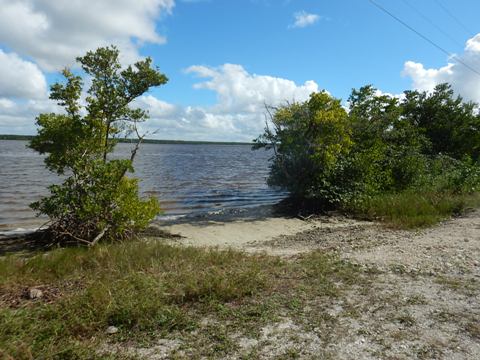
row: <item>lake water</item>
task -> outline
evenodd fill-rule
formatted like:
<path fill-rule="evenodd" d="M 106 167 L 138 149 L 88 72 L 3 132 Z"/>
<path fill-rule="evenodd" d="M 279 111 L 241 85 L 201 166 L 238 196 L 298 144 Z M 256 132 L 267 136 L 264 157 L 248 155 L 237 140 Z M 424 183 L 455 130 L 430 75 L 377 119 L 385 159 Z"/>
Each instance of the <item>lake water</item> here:
<path fill-rule="evenodd" d="M 163 212 L 159 218 L 169 218 L 202 215 L 248 208 L 276 203 L 285 197 L 286 193 L 267 187 L 266 182 L 268 171 L 268 163 L 271 153 L 263 150 L 252 151 L 250 145 L 229 145 L 143 144 L 135 160 L 136 176 L 141 179 L 141 192 L 145 195 L 156 196 L 160 201 Z M 44 168 L 43 157 L 26 147 L 27 141 L 0 141 L 0 232 L 20 228 L 29 228 L 40 225 L 46 220 L 37 218 L 28 205 L 32 202 L 48 194 L 46 187 L 50 184 L 60 181 L 57 176 Z M 129 157 L 130 144 L 118 144 L 116 152 L 123 157 Z"/>

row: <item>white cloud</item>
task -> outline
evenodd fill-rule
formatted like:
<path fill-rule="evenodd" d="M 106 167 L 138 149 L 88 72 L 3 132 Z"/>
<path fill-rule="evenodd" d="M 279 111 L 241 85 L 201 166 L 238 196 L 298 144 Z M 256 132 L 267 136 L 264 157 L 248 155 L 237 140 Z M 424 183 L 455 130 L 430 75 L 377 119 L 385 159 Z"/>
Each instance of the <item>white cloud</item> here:
<path fill-rule="evenodd" d="M 35 133 L 35 119 L 40 113 L 61 112 L 61 108 L 48 98 L 47 82 L 41 70 L 36 64 L 22 59 L 16 53 L 6 53 L 0 49 L 0 134 L 31 134 Z"/>
<path fill-rule="evenodd" d="M 295 20 L 293 24 L 288 27 L 292 28 L 303 28 L 312 25 L 321 19 L 321 18 L 318 14 L 308 13 L 305 11 L 299 11 L 301 12 L 297 12 L 293 15 Z"/>
<path fill-rule="evenodd" d="M 36 129 L 35 126 L 35 119 L 40 113 L 61 112 L 62 110 L 52 101 L 47 98 L 35 100 L 19 101 L 13 101 L 9 99 L 0 98 L 0 134 L 34 134 Z"/>
<path fill-rule="evenodd" d="M 0 98 L 4 97 L 19 98 L 36 99 L 45 98 L 47 93 L 47 84 L 44 76 L 38 66 L 31 62 L 23 60 L 15 53 L 5 53 L 0 48 Z"/>
<path fill-rule="evenodd" d="M 217 103 L 209 107 L 182 107 L 166 103 L 152 96 L 141 97 L 137 102 L 140 107 L 149 110 L 151 117 L 145 129 L 158 129 L 157 138 L 229 141 L 250 141 L 262 132 L 265 124 L 264 109 L 264 104 L 278 105 L 287 101 L 302 101 L 307 99 L 311 93 L 319 90 L 318 85 L 313 81 L 307 81 L 301 86 L 290 80 L 270 76 L 250 74 L 242 66 L 233 64 L 225 64 L 219 67 L 193 66 L 186 70 L 205 80 L 193 86 L 198 89 L 205 89 L 213 91 L 217 94 Z"/>
<path fill-rule="evenodd" d="M 375 96 L 386 96 L 392 98 L 396 98 L 396 99 L 401 101 L 401 100 L 405 99 L 405 94 L 403 93 L 397 94 L 381 91 L 383 90 L 376 89 L 375 94 Z"/>
<path fill-rule="evenodd" d="M 67 1 L 51 0 L 0 0 L 0 41 L 3 48 L 11 49 L 11 53 L 0 49 L 0 133 L 35 133 L 34 118 L 41 112 L 62 111 L 48 97 L 47 82 L 41 70 L 54 71 L 74 64 L 76 56 L 83 55 L 86 51 L 114 43 L 120 48 L 122 63 L 131 63 L 139 58 L 138 49 L 145 43 L 162 44 L 167 40 L 156 31 L 156 21 L 165 14 L 170 14 L 175 4 L 175 0 L 98 0 L 94 1 L 74 0 Z"/>
<path fill-rule="evenodd" d="M 155 117 L 168 117 L 176 115 L 178 112 L 178 107 L 172 104 L 170 104 L 150 95 L 140 97 L 140 106 L 150 109 L 150 116 Z"/>
<path fill-rule="evenodd" d="M 461 63 L 456 61 L 454 56 L 447 65 L 436 69 L 427 69 L 423 64 L 412 61 L 407 61 L 404 66 L 403 74 L 411 78 L 413 88 L 423 91 L 431 91 L 438 84 L 446 82 L 450 83 L 456 93 L 468 100 L 480 103 L 480 76 Z M 480 34 L 478 34 L 467 41 L 464 53 L 455 57 L 470 67 L 480 72 Z"/>
<path fill-rule="evenodd" d="M 75 57 L 83 54 L 88 50 L 113 43 L 119 46 L 125 62 L 130 62 L 138 58 L 138 45 L 145 42 L 160 44 L 167 40 L 156 32 L 156 19 L 163 14 L 170 13 L 175 4 L 175 0 L 100 0 L 94 1 L 74 0 L 67 1 L 51 0 L 0 0 L 0 40 L 19 55 L 32 57 L 44 70 L 57 70 L 67 65 L 73 64 Z"/>
<path fill-rule="evenodd" d="M 4 98 L 0 98 L 0 111 L 3 112 L 9 111 L 9 110 L 14 108 L 16 104 L 12 100 Z"/>
<path fill-rule="evenodd" d="M 476 52 L 480 52 L 480 34 L 477 34 L 472 38 L 468 40 L 467 39 L 465 51 Z"/>
<path fill-rule="evenodd" d="M 150 95 L 143 96 L 136 100 L 135 105 L 148 110 L 151 118 L 144 126 L 144 130 L 159 130 L 155 138 L 194 140 L 241 141 L 250 141 L 263 131 L 264 123 L 264 104 L 276 105 L 290 101 L 302 101 L 307 99 L 311 93 L 319 90 L 318 85 L 312 80 L 299 85 L 290 80 L 273 76 L 250 74 L 241 65 L 225 64 L 219 67 L 191 66 L 186 72 L 195 75 L 199 78 L 199 82 L 193 86 L 197 89 L 213 91 L 217 96 L 217 102 L 212 106 L 181 106 L 169 103 Z M 34 118 L 40 113 L 57 112 L 63 111 L 53 101 L 49 100 L 44 77 L 40 70 L 35 64 L 22 60 L 17 55 L 0 52 L 0 58 L 0 133 L 35 134 Z M 5 74 L 1 73 L 4 68 Z"/>
<path fill-rule="evenodd" d="M 249 74 L 241 65 L 231 64 L 225 64 L 217 68 L 202 66 L 192 66 L 185 71 L 192 73 L 201 78 L 206 78 L 207 80 L 196 84 L 194 88 L 201 89 L 208 89 L 216 92 L 218 101 L 215 107 L 216 111 L 245 112 L 255 113 L 263 108 L 264 103 L 274 105 L 285 101 L 300 100 L 304 100 L 313 92 L 318 91 L 318 85 L 313 81 L 307 81 L 302 85 L 296 85 L 293 81 L 281 78 L 264 75 Z"/>

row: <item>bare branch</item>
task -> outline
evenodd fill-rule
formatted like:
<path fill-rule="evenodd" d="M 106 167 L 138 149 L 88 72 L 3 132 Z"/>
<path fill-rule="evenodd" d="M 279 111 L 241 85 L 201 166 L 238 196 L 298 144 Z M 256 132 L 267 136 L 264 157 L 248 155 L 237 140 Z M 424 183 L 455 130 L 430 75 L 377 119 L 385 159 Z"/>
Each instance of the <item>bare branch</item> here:
<path fill-rule="evenodd" d="M 286 168 L 283 156 L 279 153 L 277 148 L 276 137 L 270 129 L 268 121 L 267 115 L 265 115 L 266 133 L 270 135 L 270 143 L 275 155 L 275 157 L 280 164 L 283 172 L 286 177 L 290 179 L 292 178 Z M 276 135 L 280 129 L 279 125 L 274 121 L 274 115 L 271 110 L 277 111 L 277 108 L 268 105 L 264 102 L 265 109 L 271 121 L 274 124 Z"/>
<path fill-rule="evenodd" d="M 89 245 L 89 247 L 91 247 L 93 246 L 104 236 L 106 232 L 110 227 L 111 226 L 106 226 L 92 241 Z"/>

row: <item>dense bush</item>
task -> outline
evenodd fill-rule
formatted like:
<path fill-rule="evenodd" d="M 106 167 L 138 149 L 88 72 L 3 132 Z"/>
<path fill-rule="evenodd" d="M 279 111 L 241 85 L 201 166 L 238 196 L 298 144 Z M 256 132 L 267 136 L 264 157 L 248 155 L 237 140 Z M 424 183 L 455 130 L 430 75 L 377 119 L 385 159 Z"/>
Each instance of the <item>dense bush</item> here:
<path fill-rule="evenodd" d="M 334 179 L 338 172 L 338 167 L 345 155 L 349 153 L 352 144 L 351 135 L 351 129 L 348 123 L 348 114 L 342 107 L 340 101 L 331 97 L 325 92 L 310 95 L 310 100 L 304 103 L 294 103 L 278 108 L 273 108 L 273 130 L 267 127 L 266 132 L 255 141 L 255 148 L 265 147 L 273 148 L 275 155 L 271 167 L 271 175 L 269 179 L 269 184 L 286 188 L 291 192 L 292 196 L 301 199 L 308 199 L 320 196 L 331 202 L 337 201 L 339 195 L 335 185 Z"/>
<path fill-rule="evenodd" d="M 50 170 L 66 177 L 61 185 L 50 185 L 51 194 L 30 206 L 40 213 L 48 215 L 51 221 L 49 228 L 50 232 L 56 241 L 74 241 L 92 245 L 102 239 L 115 239 L 131 237 L 136 231 L 146 226 L 159 210 L 158 202 L 153 198 L 145 200 L 138 198 L 138 180 L 125 177 L 128 172 L 133 172 L 132 164 L 143 136 L 139 134 L 137 124 L 149 118 L 144 110 L 130 108 L 129 104 L 152 87 L 164 84 L 168 79 L 156 69 L 151 67 L 151 59 L 147 58 L 123 69 L 119 62 L 119 51 L 114 47 L 96 49 L 77 59 L 86 75 L 91 79 L 91 85 L 87 92 L 86 100 L 82 101 L 83 79 L 66 69 L 62 72 L 67 82 L 52 84 L 50 97 L 66 110 L 61 114 L 42 114 L 37 117 L 38 135 L 30 142 L 30 147 L 42 154 L 46 154 L 45 163 Z M 113 151 L 119 136 L 130 136 L 133 134 L 139 137 L 129 159 L 111 159 L 108 155 Z"/>
<path fill-rule="evenodd" d="M 349 112 L 343 109 L 340 102 L 325 92 L 314 94 L 305 103 L 293 103 L 270 109 L 270 121 L 262 135 L 256 139 L 254 148 L 274 148 L 269 179 L 269 184 L 282 187 L 290 191 L 292 198 L 315 203 L 317 208 L 365 209 L 365 204 L 372 204 L 384 195 L 423 193 L 447 193 L 461 195 L 478 191 L 480 186 L 480 168 L 479 164 L 480 148 L 480 117 L 474 103 L 465 103 L 461 97 L 456 97 L 448 84 L 437 85 L 433 92 L 406 91 L 402 99 L 382 94 L 370 85 L 353 91 L 349 99 Z"/>

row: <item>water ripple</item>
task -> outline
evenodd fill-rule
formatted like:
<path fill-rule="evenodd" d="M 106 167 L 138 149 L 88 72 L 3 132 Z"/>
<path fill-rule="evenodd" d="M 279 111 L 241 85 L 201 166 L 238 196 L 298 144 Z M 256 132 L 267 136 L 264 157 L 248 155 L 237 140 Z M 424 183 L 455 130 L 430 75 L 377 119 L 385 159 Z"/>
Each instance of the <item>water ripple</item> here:
<path fill-rule="evenodd" d="M 276 203 L 285 197 L 285 193 L 268 187 L 265 181 L 268 174 L 268 160 L 272 154 L 265 151 L 252 151 L 249 145 L 230 145 L 144 144 L 137 157 L 135 165 L 136 171 L 134 175 L 141 179 L 140 186 L 142 194 L 157 197 L 160 201 L 163 212 L 162 216 L 178 216 L 216 212 L 228 209 L 245 208 Z M 45 169 L 43 163 L 43 157 L 26 148 L 26 141 L 0 141 L 0 229 L 12 228 L 20 224 L 36 224 L 40 221 L 29 208 L 29 204 L 47 194 L 46 185 L 60 182 L 59 178 Z M 115 156 L 129 157 L 130 152 L 130 144 L 119 144 Z"/>

